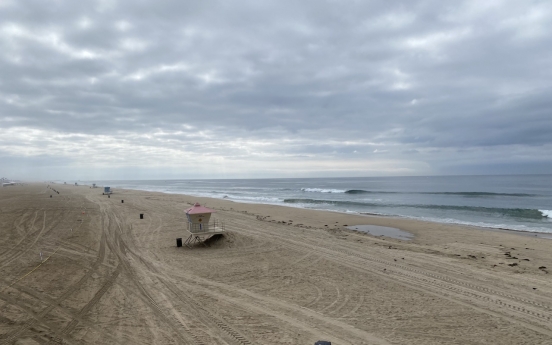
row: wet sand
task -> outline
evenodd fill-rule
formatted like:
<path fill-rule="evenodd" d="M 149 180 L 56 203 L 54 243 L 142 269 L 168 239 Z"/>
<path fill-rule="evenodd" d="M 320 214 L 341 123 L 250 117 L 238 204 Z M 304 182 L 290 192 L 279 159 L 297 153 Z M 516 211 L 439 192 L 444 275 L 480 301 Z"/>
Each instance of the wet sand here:
<path fill-rule="evenodd" d="M 117 190 L 109 197 L 101 195 L 103 189 L 84 186 L 52 185 L 60 194 L 55 193 L 43 183 L 0 189 L 0 344 L 311 344 L 321 339 L 342 344 L 552 344 L 552 277 L 548 272 L 552 266 L 552 241 L 515 233 L 392 218 L 343 214 L 149 192 Z M 176 247 L 176 237 L 186 237 L 184 210 L 197 201 L 216 210 L 215 218 L 225 223 L 227 234 L 207 246 Z M 347 229 L 361 224 L 395 228 L 415 235 L 411 240 L 400 240 Z"/>

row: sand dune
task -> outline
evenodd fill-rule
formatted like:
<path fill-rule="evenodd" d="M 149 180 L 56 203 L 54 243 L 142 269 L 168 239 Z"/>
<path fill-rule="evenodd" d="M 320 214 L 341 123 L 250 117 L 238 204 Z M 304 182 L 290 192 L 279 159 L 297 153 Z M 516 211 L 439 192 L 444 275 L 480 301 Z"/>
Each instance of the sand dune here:
<path fill-rule="evenodd" d="M 116 189 L 109 199 L 98 189 L 81 186 L 52 185 L 59 193 L 53 192 L 45 183 L 0 188 L 0 344 L 313 344 L 319 339 L 341 344 L 552 344 L 552 276 L 547 272 L 552 266 L 552 241 L 528 235 L 400 219 L 360 216 L 165 194 Z M 176 247 L 175 238 L 186 237 L 184 210 L 197 201 L 217 210 L 215 217 L 225 222 L 227 233 L 207 246 Z M 348 226 L 366 224 L 394 227 L 416 235 L 410 242 L 348 230 Z"/>

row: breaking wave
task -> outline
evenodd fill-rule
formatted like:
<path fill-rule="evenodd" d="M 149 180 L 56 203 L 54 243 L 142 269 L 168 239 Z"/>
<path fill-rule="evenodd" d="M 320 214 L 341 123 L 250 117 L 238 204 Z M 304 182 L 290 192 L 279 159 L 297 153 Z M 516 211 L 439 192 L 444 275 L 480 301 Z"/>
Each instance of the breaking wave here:
<path fill-rule="evenodd" d="M 539 212 L 541 212 L 543 216 L 548 218 L 552 218 L 552 210 L 539 210 Z"/>
<path fill-rule="evenodd" d="M 528 197 L 535 196 L 534 194 L 518 193 L 502 193 L 482 192 L 428 192 L 424 193 L 421 194 L 425 194 L 448 195 L 456 195 L 474 197 L 478 197 L 499 196 L 503 196 L 524 197 Z"/>
<path fill-rule="evenodd" d="M 301 191 L 305 192 L 309 192 L 328 193 L 345 193 L 348 191 L 344 190 L 333 189 L 315 188 L 301 188 Z"/>
<path fill-rule="evenodd" d="M 301 191 L 306 192 L 329 193 L 363 194 L 415 194 L 438 195 L 452 195 L 470 197 L 476 198 L 477 197 L 498 197 L 502 196 L 513 197 L 531 197 L 536 196 L 535 194 L 519 193 L 505 193 L 483 192 L 404 192 L 382 191 L 372 191 L 359 189 L 343 190 L 338 189 L 312 188 L 301 188 Z"/>
<path fill-rule="evenodd" d="M 351 194 L 361 194 L 374 193 L 374 192 L 363 190 L 348 190 L 344 193 Z"/>
<path fill-rule="evenodd" d="M 389 205 L 374 203 L 355 201 L 343 201 L 329 200 L 311 199 L 296 198 L 292 199 L 284 199 L 284 203 L 293 204 L 327 205 L 346 207 L 354 206 L 367 207 L 398 207 L 423 209 L 442 210 L 449 210 L 479 213 L 493 214 L 506 217 L 532 219 L 540 219 L 544 217 L 552 217 L 552 211 L 548 210 L 529 209 L 517 208 L 498 208 L 467 206 L 441 205 L 409 204 L 397 204 Z"/>

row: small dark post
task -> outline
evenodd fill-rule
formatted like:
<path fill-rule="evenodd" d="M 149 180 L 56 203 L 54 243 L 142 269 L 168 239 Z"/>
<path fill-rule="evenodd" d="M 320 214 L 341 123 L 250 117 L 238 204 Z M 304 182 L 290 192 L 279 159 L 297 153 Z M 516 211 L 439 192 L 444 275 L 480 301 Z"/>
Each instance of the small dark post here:
<path fill-rule="evenodd" d="M 144 218 L 144 214 L 140 214 L 140 219 L 143 219 Z"/>
<path fill-rule="evenodd" d="M 121 200 L 121 203 L 124 203 L 124 200 Z"/>
<path fill-rule="evenodd" d="M 182 247 L 182 238 L 176 238 L 176 243 L 177 247 Z"/>
<path fill-rule="evenodd" d="M 50 198 L 52 198 L 52 195 L 50 195 Z"/>
<path fill-rule="evenodd" d="M 108 195 L 108 198 L 110 198 L 110 195 Z"/>

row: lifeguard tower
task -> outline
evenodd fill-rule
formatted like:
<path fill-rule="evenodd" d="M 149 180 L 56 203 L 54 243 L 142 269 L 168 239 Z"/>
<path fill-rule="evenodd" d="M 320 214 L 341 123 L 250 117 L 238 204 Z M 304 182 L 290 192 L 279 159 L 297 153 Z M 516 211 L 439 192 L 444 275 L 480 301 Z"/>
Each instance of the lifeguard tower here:
<path fill-rule="evenodd" d="M 213 236 L 223 234 L 225 230 L 223 223 L 216 220 L 215 219 L 211 220 L 211 214 L 215 212 L 215 211 L 206 207 L 202 206 L 198 203 L 185 211 L 188 223 L 187 226 L 187 230 L 190 235 L 183 244 L 189 247 L 195 242 L 201 243 L 205 245 L 205 241 Z"/>

